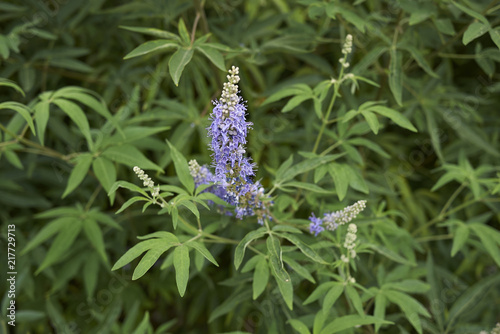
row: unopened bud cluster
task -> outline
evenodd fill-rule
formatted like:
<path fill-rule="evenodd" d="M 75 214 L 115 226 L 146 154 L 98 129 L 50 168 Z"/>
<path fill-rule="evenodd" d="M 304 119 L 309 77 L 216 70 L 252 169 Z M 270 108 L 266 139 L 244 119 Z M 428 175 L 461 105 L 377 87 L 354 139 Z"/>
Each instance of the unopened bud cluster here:
<path fill-rule="evenodd" d="M 357 231 L 357 227 L 356 225 L 351 223 L 348 227 L 348 231 L 345 238 L 344 246 L 347 250 L 349 253 L 350 258 L 355 258 L 356 256 L 356 252 L 354 249 L 356 245 L 355 242 L 357 237 L 356 233 Z"/>
<path fill-rule="evenodd" d="M 238 90 L 238 82 L 240 81 L 240 77 L 238 76 L 239 72 L 239 68 L 232 65 L 232 68 L 228 71 L 230 75 L 227 75 L 228 82 L 223 84 L 223 89 L 220 101 L 222 105 L 222 118 L 224 119 L 229 116 L 230 113 L 235 110 L 235 106 L 239 103 Z"/>
<path fill-rule="evenodd" d="M 136 173 L 140 180 L 142 180 L 144 186 L 150 188 L 151 196 L 155 197 L 159 195 L 159 187 L 155 187 L 154 183 L 151 179 L 142 169 L 137 166 L 133 167 L 133 169 L 134 173 Z"/>
<path fill-rule="evenodd" d="M 351 65 L 345 60 L 347 60 L 347 56 L 352 52 L 352 42 L 353 40 L 352 35 L 348 34 L 346 37 L 345 42 L 342 49 L 342 54 L 344 55 L 343 57 L 339 59 L 339 61 L 342 65 L 344 68 L 348 68 Z"/>

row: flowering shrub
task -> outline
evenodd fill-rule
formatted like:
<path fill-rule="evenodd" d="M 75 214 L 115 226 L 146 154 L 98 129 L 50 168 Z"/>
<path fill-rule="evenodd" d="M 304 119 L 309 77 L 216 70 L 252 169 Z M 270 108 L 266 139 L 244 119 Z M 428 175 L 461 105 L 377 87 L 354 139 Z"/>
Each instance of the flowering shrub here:
<path fill-rule="evenodd" d="M 0 32 L 0 96 L 0 215 L 8 252 L 3 284 L 1 328 L 22 333 L 408 333 L 497 333 L 500 312 L 500 218 L 499 121 L 494 108 L 500 103 L 497 67 L 500 51 L 498 4 L 490 1 L 294 1 L 129 1 L 119 5 L 109 1 L 34 1 L 28 3 L 0 2 L 5 30 Z"/>

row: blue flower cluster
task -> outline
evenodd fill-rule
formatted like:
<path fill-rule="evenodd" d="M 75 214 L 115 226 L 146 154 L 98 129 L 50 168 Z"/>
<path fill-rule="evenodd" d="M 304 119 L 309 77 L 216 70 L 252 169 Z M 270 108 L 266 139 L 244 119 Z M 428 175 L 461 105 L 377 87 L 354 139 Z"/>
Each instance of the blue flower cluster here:
<path fill-rule="evenodd" d="M 345 208 L 341 210 L 329 213 L 325 213 L 323 219 L 316 217 L 313 212 L 312 215 L 309 219 L 311 221 L 310 226 L 310 233 L 314 233 L 316 237 L 320 232 L 324 231 L 326 226 L 326 230 L 334 231 L 339 225 L 343 225 L 349 222 L 357 216 L 366 206 L 366 200 L 360 200 L 354 204 Z"/>
<path fill-rule="evenodd" d="M 246 151 L 245 147 L 248 130 L 253 123 L 246 121 L 246 108 L 241 98 L 238 94 L 239 69 L 233 66 L 229 71 L 228 82 L 224 84 L 221 99 L 213 102 L 215 106 L 210 116 L 211 124 L 208 128 L 208 135 L 212 138 L 210 148 L 212 155 L 215 174 L 211 173 L 205 166 L 201 167 L 197 164 L 192 164 L 191 172 L 197 185 L 213 183 L 216 185 L 208 189 L 231 205 L 235 206 L 235 216 L 241 219 L 246 216 L 257 216 L 259 223 L 263 224 L 264 219 L 269 218 L 269 207 L 274 203 L 264 194 L 264 190 L 259 181 L 253 183 L 255 164 L 250 162 L 250 158 L 245 156 Z"/>

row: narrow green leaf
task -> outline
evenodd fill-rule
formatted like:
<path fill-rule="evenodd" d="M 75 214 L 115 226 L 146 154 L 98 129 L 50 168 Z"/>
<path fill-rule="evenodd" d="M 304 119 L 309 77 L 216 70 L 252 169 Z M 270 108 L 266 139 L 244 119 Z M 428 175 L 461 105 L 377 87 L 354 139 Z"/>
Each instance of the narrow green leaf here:
<path fill-rule="evenodd" d="M 175 40 L 180 41 L 180 37 L 179 36 L 168 31 L 163 30 L 154 28 L 146 27 L 121 26 L 119 26 L 119 28 L 124 29 L 130 31 L 141 33 L 148 35 L 157 37 L 165 39 L 171 39 Z"/>
<path fill-rule="evenodd" d="M 215 308 L 210 315 L 208 322 L 210 323 L 214 320 L 223 315 L 235 310 L 239 304 L 244 302 L 249 301 L 252 295 L 252 291 L 249 289 L 243 289 L 243 291 L 237 290 L 227 298 L 226 298 L 224 302 Z"/>
<path fill-rule="evenodd" d="M 453 6 L 454 5 L 463 12 L 475 18 L 483 23 L 487 25 L 489 24 L 488 20 L 482 15 L 479 13 L 473 10 L 468 8 L 461 4 L 454 1 L 452 1 Z"/>
<path fill-rule="evenodd" d="M 483 35 L 487 32 L 488 32 L 490 28 L 489 24 L 485 24 L 480 22 L 475 22 L 470 25 L 464 33 L 462 38 L 462 42 L 465 46 L 466 45 L 475 39 Z"/>
<path fill-rule="evenodd" d="M 193 49 L 183 48 L 179 48 L 171 57 L 169 61 L 169 72 L 176 86 L 178 86 L 179 81 L 183 71 L 186 65 L 191 61 L 193 54 Z"/>
<path fill-rule="evenodd" d="M 308 159 L 296 164 L 284 172 L 281 179 L 278 180 L 281 182 L 286 181 L 292 179 L 296 176 L 318 167 L 319 165 L 326 164 L 344 155 L 342 154 L 337 154 L 335 155 L 329 155 L 318 157 Z"/>
<path fill-rule="evenodd" d="M 490 37 L 492 40 L 496 45 L 499 50 L 500 48 L 500 27 L 496 27 L 496 28 L 490 30 L 489 33 Z"/>
<path fill-rule="evenodd" d="M 82 221 L 78 220 L 74 220 L 73 225 L 66 224 L 60 231 L 58 235 L 54 240 L 44 259 L 35 274 L 38 274 L 48 267 L 54 264 L 62 258 L 67 252 L 80 232 L 82 227 Z"/>
<path fill-rule="evenodd" d="M 148 239 L 137 244 L 131 248 L 124 254 L 120 258 L 114 265 L 112 268 L 113 271 L 118 269 L 126 265 L 138 257 L 143 253 L 148 250 L 154 248 L 160 248 L 166 245 L 165 240 L 159 239 Z"/>
<path fill-rule="evenodd" d="M 99 255 L 104 262 L 104 263 L 108 264 L 108 258 L 105 251 L 105 247 L 103 235 L 101 229 L 96 221 L 91 219 L 85 219 L 83 222 L 83 229 L 88 239 Z"/>
<path fill-rule="evenodd" d="M 311 334 L 308 328 L 304 323 L 299 320 L 295 319 L 289 319 L 288 322 L 292 327 L 294 329 L 301 334 Z"/>
<path fill-rule="evenodd" d="M 162 172 L 162 168 L 145 157 L 143 153 L 139 151 L 136 147 L 131 145 L 125 144 L 126 145 L 114 146 L 110 147 L 103 151 L 101 155 L 113 161 L 132 167 L 137 166 L 143 169 L 150 169 Z"/>
<path fill-rule="evenodd" d="M 392 324 L 392 322 L 383 320 L 372 316 L 348 315 L 346 316 L 338 317 L 336 318 L 321 330 L 320 334 L 332 334 L 351 328 L 364 325 L 377 324 Z"/>
<path fill-rule="evenodd" d="M 325 314 L 327 314 L 330 310 L 336 301 L 341 295 L 344 291 L 344 284 L 339 282 L 334 282 L 335 284 L 329 290 L 326 294 L 324 299 L 322 309 Z"/>
<path fill-rule="evenodd" d="M 295 85 L 288 86 L 273 94 L 266 99 L 261 105 L 262 106 L 266 105 L 273 102 L 280 100 L 286 97 L 294 95 L 298 95 L 306 93 L 312 94 L 312 91 L 310 87 L 304 84 L 293 84 Z"/>
<path fill-rule="evenodd" d="M 486 277 L 468 288 L 454 303 L 449 310 L 448 323 L 446 332 L 450 332 L 453 327 L 455 322 L 458 318 L 463 313 L 471 310 L 480 301 L 484 299 L 486 293 L 490 288 L 491 286 L 500 284 L 500 274 L 496 273 L 498 274 Z"/>
<path fill-rule="evenodd" d="M 149 199 L 143 197 L 137 196 L 136 196 L 129 199 L 122 205 L 118 211 L 116 211 L 116 214 L 123 212 L 126 209 L 133 204 L 139 201 L 149 201 Z"/>
<path fill-rule="evenodd" d="M 136 185 L 126 181 L 116 181 L 112 186 L 109 192 L 108 191 L 108 196 L 114 193 L 115 193 L 118 188 L 124 188 L 128 189 L 132 191 L 138 192 L 147 197 L 148 195 L 144 190 Z"/>
<path fill-rule="evenodd" d="M 402 106 L 403 84 L 402 57 L 401 52 L 399 52 L 394 48 L 390 50 L 389 76 L 389 86 L 394 97 L 394 98 L 398 105 Z"/>
<path fill-rule="evenodd" d="M 303 266 L 293 259 L 284 255 L 283 256 L 283 261 L 296 273 L 300 276 L 306 279 L 315 285 L 316 281 L 315 280 L 309 271 Z"/>
<path fill-rule="evenodd" d="M 55 234 L 61 230 L 67 225 L 72 225 L 76 224 L 77 218 L 73 217 L 61 217 L 57 219 L 50 222 L 39 231 L 28 243 L 21 252 L 20 255 L 23 255 L 41 244 Z"/>
<path fill-rule="evenodd" d="M 470 230 L 468 226 L 464 224 L 460 224 L 456 230 L 454 234 L 453 242 L 451 252 L 451 257 L 455 256 L 458 251 L 463 247 L 468 239 L 470 232 Z"/>
<path fill-rule="evenodd" d="M 385 318 L 387 300 L 383 294 L 379 292 L 375 297 L 375 300 L 374 315 L 376 318 L 383 319 Z M 382 324 L 383 323 L 379 323 L 375 324 L 375 331 L 378 332 Z"/>
<path fill-rule="evenodd" d="M 253 299 L 256 300 L 265 289 L 268 283 L 270 274 L 269 271 L 269 267 L 267 261 L 264 256 L 259 256 L 259 260 L 256 265 L 253 277 L 252 287 L 253 289 Z"/>
<path fill-rule="evenodd" d="M 467 226 L 478 236 L 482 243 L 484 247 L 499 267 L 500 267 L 500 247 L 499 249 L 500 241 L 500 232 L 486 225 L 477 223 L 472 223 Z"/>
<path fill-rule="evenodd" d="M 0 109 L 10 109 L 15 111 L 18 113 L 25 119 L 29 126 L 33 134 L 36 135 L 35 127 L 33 121 L 30 108 L 20 103 L 16 102 L 8 101 L 10 102 L 6 102 L 0 103 Z"/>
<path fill-rule="evenodd" d="M 41 144 L 44 145 L 44 136 L 48 121 L 49 117 L 49 112 L 50 102 L 48 101 L 42 101 L 37 103 L 34 107 L 35 113 L 35 118 L 37 134 Z"/>
<path fill-rule="evenodd" d="M 414 47 L 409 45 L 409 46 L 402 47 L 402 48 L 410 53 L 413 58 L 417 63 L 426 73 L 435 78 L 439 78 L 439 75 L 433 71 L 429 64 L 422 54 L 418 49 Z"/>
<path fill-rule="evenodd" d="M 414 132 L 418 132 L 417 130 L 407 118 L 396 110 L 382 106 L 371 106 L 370 110 L 375 112 L 390 119 L 395 123 L 401 127 L 402 127 Z"/>
<path fill-rule="evenodd" d="M 157 261 L 161 255 L 174 245 L 165 243 L 158 247 L 154 247 L 147 251 L 143 258 L 140 261 L 134 271 L 132 276 L 132 280 L 136 280 L 142 277 Z M 174 256 L 174 262 L 175 260 L 175 254 Z M 154 240 L 159 240 L 158 238 Z"/>
<path fill-rule="evenodd" d="M 10 87 L 17 91 L 18 91 L 24 98 L 25 94 L 21 87 L 18 86 L 15 82 L 5 78 L 0 78 L 0 86 L 5 86 Z"/>
<path fill-rule="evenodd" d="M 174 48 L 179 48 L 179 45 L 175 42 L 169 40 L 161 39 L 159 40 L 155 40 L 146 42 L 140 45 L 133 50 L 124 57 L 124 59 L 128 59 L 143 55 L 148 54 L 155 51 L 162 50 L 166 50 Z"/>
<path fill-rule="evenodd" d="M 194 188 L 194 181 L 189 171 L 189 167 L 187 161 L 181 153 L 168 141 L 167 141 L 170 151 L 171 157 L 174 163 L 175 169 L 180 181 L 189 192 L 191 194 L 193 194 Z"/>
<path fill-rule="evenodd" d="M 427 292 L 430 288 L 430 285 L 418 280 L 412 279 L 405 279 L 405 280 L 398 282 L 392 282 L 382 285 L 382 289 L 388 288 L 386 289 L 393 289 L 405 292 L 412 293 L 423 293 Z"/>
<path fill-rule="evenodd" d="M 186 243 L 186 246 L 188 246 L 194 249 L 209 261 L 218 267 L 219 265 L 215 259 L 203 243 L 197 241 L 194 241 Z"/>
<path fill-rule="evenodd" d="M 86 116 L 82 109 L 75 103 L 68 100 L 62 99 L 56 99 L 52 102 L 59 107 L 62 111 L 68 115 L 77 126 L 80 130 L 83 135 L 86 139 L 90 150 L 92 150 L 93 146 L 92 138 L 91 137 L 89 124 Z"/>
<path fill-rule="evenodd" d="M 97 284 L 97 280 L 99 276 L 99 267 L 100 263 L 99 258 L 97 254 L 94 253 L 89 255 L 84 264 L 83 269 L 83 280 L 87 296 L 89 299 L 94 296 L 95 290 Z"/>
<path fill-rule="evenodd" d="M 377 117 L 375 114 L 368 110 L 361 110 L 361 113 L 367 122 L 370 128 L 374 134 L 377 134 L 380 127 Z"/>
<path fill-rule="evenodd" d="M 185 24 L 183 19 L 181 17 L 179 20 L 178 27 L 178 31 L 181 38 L 184 43 L 189 44 L 191 43 L 191 39 Z"/>
<path fill-rule="evenodd" d="M 330 281 L 321 284 L 315 289 L 303 303 L 303 305 L 306 305 L 315 301 L 319 299 L 325 295 L 331 288 L 340 283 L 336 282 Z"/>
<path fill-rule="evenodd" d="M 301 240 L 295 235 L 289 234 L 283 234 L 285 233 L 279 235 L 281 236 L 289 241 L 293 244 L 298 247 L 301 252 L 312 260 L 319 263 L 323 264 L 327 264 L 327 262 L 320 257 L 313 249 Z"/>
<path fill-rule="evenodd" d="M 347 285 L 345 288 L 346 295 L 347 297 L 352 303 L 357 312 L 362 316 L 364 316 L 364 312 L 362 303 L 359 294 L 355 288 L 351 285 Z"/>
<path fill-rule="evenodd" d="M 217 50 L 213 48 L 208 44 L 203 44 L 195 48 L 198 50 L 207 58 L 218 68 L 225 72 L 226 72 L 226 66 L 225 68 L 224 58 L 221 53 Z"/>
<path fill-rule="evenodd" d="M 332 163 L 327 165 L 329 167 L 328 171 L 334 182 L 337 195 L 340 201 L 344 199 L 347 193 L 349 182 L 348 173 L 342 164 Z"/>
<path fill-rule="evenodd" d="M 182 298 L 185 293 L 189 277 L 189 270 L 190 262 L 189 251 L 188 247 L 184 245 L 179 245 L 181 246 L 176 247 L 174 251 L 174 255 L 173 262 L 176 273 L 176 281 L 179 293 Z"/>
<path fill-rule="evenodd" d="M 146 334 L 150 325 L 149 320 L 149 313 L 150 312 L 146 311 L 142 320 L 132 334 Z"/>
<path fill-rule="evenodd" d="M 313 98 L 313 95 L 310 93 L 305 93 L 307 94 L 299 95 L 295 96 L 288 101 L 285 105 L 281 111 L 284 113 L 292 110 L 305 101 Z"/>
<path fill-rule="evenodd" d="M 331 194 L 334 192 L 326 190 L 314 184 L 304 182 L 296 181 L 293 181 L 282 184 L 281 187 L 293 187 L 307 190 L 316 193 L 327 194 Z"/>
<path fill-rule="evenodd" d="M 107 193 L 110 191 L 117 178 L 116 169 L 113 163 L 108 159 L 104 157 L 98 156 L 92 163 L 92 167 L 95 175 Z"/>
<path fill-rule="evenodd" d="M 87 174 L 93 159 L 92 154 L 87 153 L 79 156 L 76 160 L 77 161 L 70 174 L 66 188 L 62 196 L 62 198 L 66 197 L 69 194 L 80 185 L 80 184 L 84 179 Z"/>
<path fill-rule="evenodd" d="M 234 258 L 234 264 L 236 269 L 238 269 L 242 262 L 244 257 L 245 251 L 249 244 L 254 240 L 260 238 L 265 235 L 267 231 L 265 227 L 261 227 L 258 229 L 250 232 L 246 235 L 243 238 L 239 243 L 236 248 Z"/>

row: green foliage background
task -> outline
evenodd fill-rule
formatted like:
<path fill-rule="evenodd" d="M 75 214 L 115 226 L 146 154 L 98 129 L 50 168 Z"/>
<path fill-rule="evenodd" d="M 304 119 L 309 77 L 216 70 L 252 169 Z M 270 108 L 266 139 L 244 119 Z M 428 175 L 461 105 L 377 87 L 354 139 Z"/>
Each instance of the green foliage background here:
<path fill-rule="evenodd" d="M 423 1 L 397 0 L 320 1 L 316 0 L 140 1 L 27 0 L 0 2 L 0 96 L 0 216 L 2 223 L 2 255 L 7 246 L 7 224 L 16 225 L 17 307 L 17 333 L 220 333 L 224 332 L 277 333 L 376 333 L 475 333 L 492 328 L 500 319 L 499 126 L 500 1 L 438 0 Z M 273 211 L 276 239 L 254 240 L 239 269 L 234 268 L 236 246 L 244 236 L 260 227 L 254 219 L 238 220 L 205 209 L 191 197 L 175 208 L 179 225 L 174 231 L 172 215 L 160 215 L 154 205 L 144 211 L 137 203 L 115 214 L 132 195 L 119 180 L 139 184 L 131 168 L 138 164 L 158 183 L 189 188 L 189 178 L 182 178 L 184 159 L 210 163 L 206 130 L 213 100 L 219 97 L 228 68 L 233 65 L 240 67 L 240 88 L 253 125 L 247 150 L 259 167 L 257 178 L 276 195 Z M 342 208 L 362 198 L 369 202 L 358 224 L 358 257 L 350 270 L 357 283 L 345 286 L 336 268 L 310 260 L 319 255 L 329 263 L 335 262 L 346 230 L 314 238 L 307 230 L 311 211 L 320 214 Z M 205 231 L 220 238 L 204 239 L 205 249 L 175 247 L 140 273 L 134 272 L 139 259 L 112 272 L 113 264 L 145 235 L 163 230 L 163 238 L 184 242 L 199 213 Z M 334 77 L 338 79 L 342 45 L 347 34 L 352 34 L 355 42 L 347 71 L 357 79 L 343 82 L 328 117 Z M 269 278 L 268 260 L 277 246 L 293 285 L 293 310 L 288 290 Z M 7 294 L 2 295 L 2 331 L 7 332 Z M 0 285 L 6 291 L 6 271 L 2 265 Z M 180 268 L 187 264 L 174 257 L 192 259 L 188 272 Z M 301 166 L 295 175 L 292 166 Z"/>

